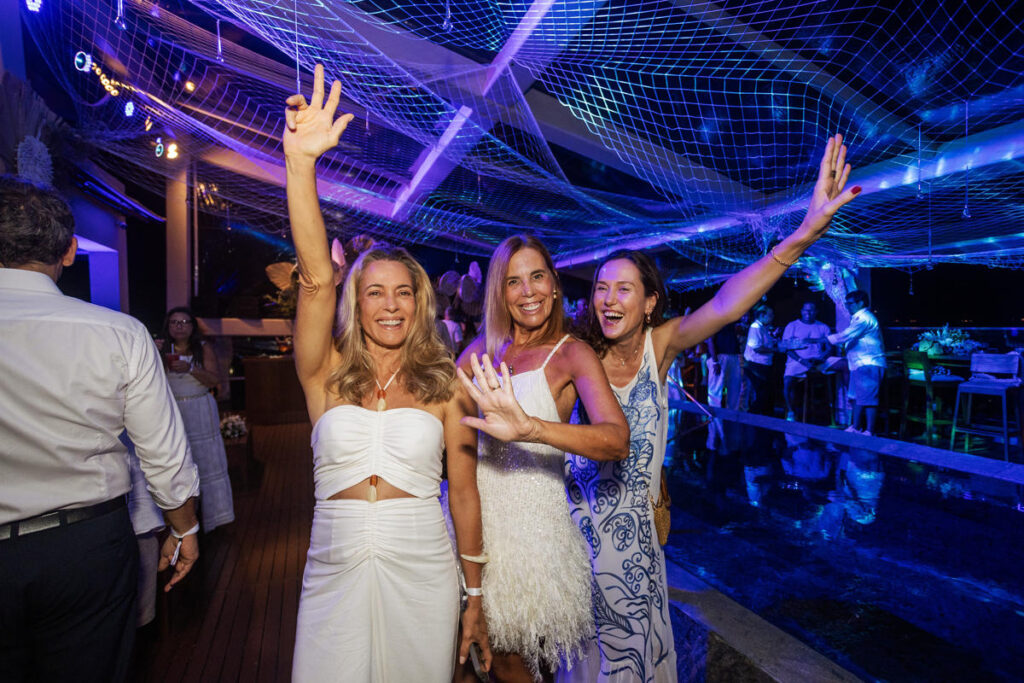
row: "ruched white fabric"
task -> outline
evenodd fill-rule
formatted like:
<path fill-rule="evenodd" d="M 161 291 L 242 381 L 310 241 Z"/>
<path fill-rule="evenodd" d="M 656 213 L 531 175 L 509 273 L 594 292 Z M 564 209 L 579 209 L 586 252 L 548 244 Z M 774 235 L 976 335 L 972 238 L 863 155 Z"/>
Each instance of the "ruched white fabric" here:
<path fill-rule="evenodd" d="M 418 498 L 437 498 L 440 494 L 439 485 L 442 471 L 443 425 L 435 416 L 423 410 L 409 407 L 375 411 L 354 405 L 341 405 L 330 409 L 319 419 L 313 429 L 311 441 L 314 457 L 315 499 L 323 500 L 376 474 L 390 484 Z"/>
<path fill-rule="evenodd" d="M 395 681 L 450 682 L 453 676 L 459 605 L 459 589 L 456 561 L 439 501 L 443 435 L 443 424 L 431 414 L 415 408 L 400 408 L 377 412 L 354 406 L 338 406 L 326 412 L 314 426 L 312 438 L 316 503 L 298 613 L 292 677 L 296 683 L 389 683 Z M 416 497 L 370 501 L 327 498 L 374 474 Z"/>
<path fill-rule="evenodd" d="M 490 559 L 483 569 L 483 602 L 492 650 L 520 654 L 537 681 L 542 669 L 554 670 L 563 662 L 569 666 L 581 656 L 585 642 L 593 637 L 595 629 L 591 605 L 591 568 L 584 540 L 570 514 L 563 476 L 564 452 L 547 445 L 521 442 L 505 443 L 479 433 L 478 486 L 480 493 L 484 544 Z M 561 420 L 545 374 L 545 366 L 558 349 L 557 345 L 540 368 L 511 376 L 514 392 L 525 413 L 550 422 Z"/>
<path fill-rule="evenodd" d="M 453 675 L 459 606 L 459 586 L 455 560 L 439 501 L 410 498 L 399 498 L 374 502 L 350 499 L 317 501 L 298 614 L 292 676 L 293 683 L 391 683 L 399 682 L 450 683 Z"/>

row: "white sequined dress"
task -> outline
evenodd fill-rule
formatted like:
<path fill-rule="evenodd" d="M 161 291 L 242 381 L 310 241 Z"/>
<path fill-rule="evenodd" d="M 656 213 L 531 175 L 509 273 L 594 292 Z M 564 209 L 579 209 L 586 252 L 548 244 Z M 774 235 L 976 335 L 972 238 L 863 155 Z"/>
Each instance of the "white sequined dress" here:
<path fill-rule="evenodd" d="M 546 445 L 520 442 L 503 443 L 481 432 L 479 436 L 478 485 L 481 501 L 484 544 L 490 559 L 483 569 L 483 602 L 492 650 L 520 654 L 537 680 L 541 669 L 553 670 L 562 665 L 571 666 L 595 632 L 591 603 L 591 569 L 585 541 L 570 515 L 563 475 L 564 452 Z M 560 420 L 545 374 L 545 366 L 566 338 L 562 339 L 540 368 L 511 376 L 515 396 L 527 414 L 548 421 Z"/>

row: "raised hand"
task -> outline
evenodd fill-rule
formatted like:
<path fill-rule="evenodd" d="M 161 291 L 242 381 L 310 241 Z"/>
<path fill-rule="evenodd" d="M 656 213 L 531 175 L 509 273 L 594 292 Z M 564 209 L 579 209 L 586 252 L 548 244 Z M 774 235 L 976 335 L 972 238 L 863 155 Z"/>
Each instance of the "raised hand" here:
<path fill-rule="evenodd" d="M 522 409 L 513 392 L 511 378 L 506 364 L 502 362 L 500 367 L 501 377 L 497 375 L 487 354 L 483 354 L 482 363 L 476 354 L 471 354 L 471 363 L 476 385 L 461 368 L 456 372 L 469 394 L 477 404 L 483 418 L 468 416 L 461 418 L 462 424 L 486 433 L 493 437 L 505 442 L 514 441 L 528 441 L 537 432 L 537 424 Z"/>
<path fill-rule="evenodd" d="M 286 125 L 283 137 L 284 150 L 286 157 L 309 157 L 315 159 L 338 144 L 340 137 L 353 117 L 353 114 L 345 114 L 335 120 L 335 114 L 340 100 L 341 84 L 336 79 L 332 84 L 328 98 L 324 103 L 324 70 L 322 64 L 317 64 L 314 73 L 314 87 L 311 101 L 307 104 L 304 95 L 295 94 L 287 98 L 285 117 Z"/>
<path fill-rule="evenodd" d="M 842 143 L 842 135 L 837 135 L 829 138 L 819 168 L 819 175 L 812 193 L 806 216 L 797 231 L 798 235 L 809 243 L 815 241 L 826 232 L 831 220 L 839 208 L 853 200 L 862 189 L 859 185 L 845 189 L 851 170 L 850 164 L 846 163 L 847 149 Z"/>

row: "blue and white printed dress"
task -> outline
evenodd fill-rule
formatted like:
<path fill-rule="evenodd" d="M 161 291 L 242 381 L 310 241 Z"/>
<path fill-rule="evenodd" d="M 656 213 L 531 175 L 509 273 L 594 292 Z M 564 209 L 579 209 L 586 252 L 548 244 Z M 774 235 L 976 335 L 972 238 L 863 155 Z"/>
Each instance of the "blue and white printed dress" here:
<path fill-rule="evenodd" d="M 566 455 L 566 478 L 571 514 L 589 543 L 593 575 L 593 597 L 597 635 L 586 660 L 558 680 L 563 681 L 599 681 L 607 683 L 676 681 L 676 657 L 668 606 L 665 558 L 655 532 L 649 495 L 658 496 L 667 439 L 668 398 L 666 385 L 660 383 L 650 329 L 646 334 L 643 362 L 637 374 L 626 387 L 611 386 L 630 426 L 630 454 L 624 461 L 599 463 L 577 455 Z"/>

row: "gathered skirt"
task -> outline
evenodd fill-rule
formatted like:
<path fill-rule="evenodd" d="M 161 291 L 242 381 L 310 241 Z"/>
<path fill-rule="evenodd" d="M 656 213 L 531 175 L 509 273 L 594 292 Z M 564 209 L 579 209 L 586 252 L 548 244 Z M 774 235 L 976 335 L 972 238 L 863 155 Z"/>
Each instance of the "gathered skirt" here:
<path fill-rule="evenodd" d="M 347 683 L 408 681 L 449 683 L 453 676 L 460 594 L 455 559 L 438 499 L 398 498 L 372 503 L 360 500 L 325 500 L 316 503 L 299 607 L 292 677 L 295 683 L 342 681 Z"/>
<path fill-rule="evenodd" d="M 216 401 L 208 391 L 197 395 L 176 396 L 176 403 L 182 417 L 193 458 L 200 476 L 200 501 L 202 527 L 207 533 L 217 527 L 234 521 L 233 497 L 224 443 L 220 431 L 220 421 Z"/>

